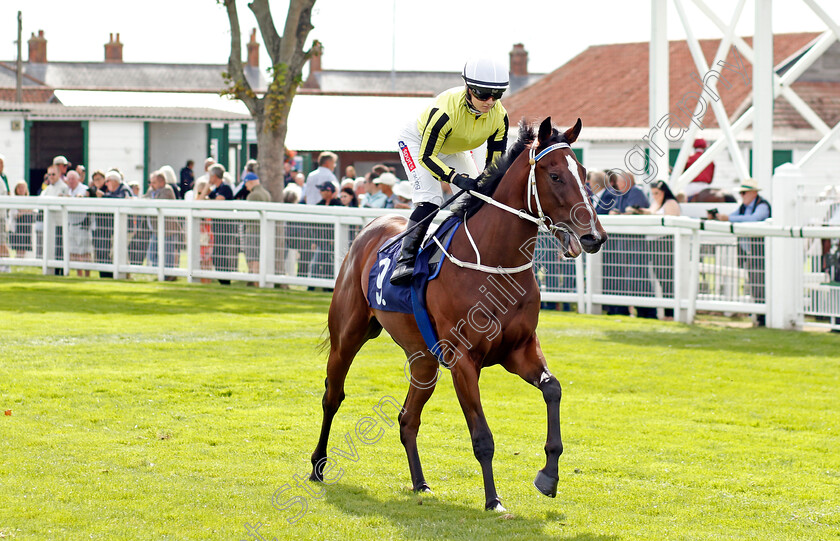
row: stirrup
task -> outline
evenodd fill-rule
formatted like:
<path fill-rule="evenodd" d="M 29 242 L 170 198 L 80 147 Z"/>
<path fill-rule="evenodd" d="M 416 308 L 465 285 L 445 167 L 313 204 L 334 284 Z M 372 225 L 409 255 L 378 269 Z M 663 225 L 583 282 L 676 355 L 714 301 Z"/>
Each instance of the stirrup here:
<path fill-rule="evenodd" d="M 403 285 L 409 282 L 413 276 L 414 266 L 414 260 L 399 263 L 394 269 L 390 278 L 390 283 L 393 285 Z"/>

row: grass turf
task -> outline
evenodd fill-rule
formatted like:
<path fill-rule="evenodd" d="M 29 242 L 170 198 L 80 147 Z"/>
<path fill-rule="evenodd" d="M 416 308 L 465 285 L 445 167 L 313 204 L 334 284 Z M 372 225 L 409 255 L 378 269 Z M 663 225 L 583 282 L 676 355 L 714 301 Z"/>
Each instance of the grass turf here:
<path fill-rule="evenodd" d="M 266 539 L 731 539 L 840 539 L 839 337 L 833 335 L 684 325 L 646 320 L 542 313 L 539 332 L 550 366 L 563 385 L 562 422 L 565 446 L 556 500 L 539 495 L 530 483 L 544 461 L 545 407 L 538 391 L 497 367 L 484 371 L 481 383 L 484 408 L 496 441 L 496 485 L 509 514 L 484 513 L 481 475 L 450 380 L 445 373 L 425 411 L 418 444 L 432 495 L 413 495 L 397 428 L 383 425 L 383 438 L 369 446 L 360 442 L 354 428 L 384 396 L 403 399 L 407 388 L 400 351 L 385 334 L 362 349 L 349 374 L 345 401 L 333 427 L 331 446 L 345 449 L 345 458 L 332 453 L 343 474 L 336 484 L 304 488 L 318 431 L 326 356 L 314 351 L 325 325 L 329 294 L 170 283 L 84 280 L 18 274 L 0 276 L 0 410 L 12 410 L 12 416 L 0 416 L 0 539 L 260 539 L 246 530 L 246 523 Z"/>

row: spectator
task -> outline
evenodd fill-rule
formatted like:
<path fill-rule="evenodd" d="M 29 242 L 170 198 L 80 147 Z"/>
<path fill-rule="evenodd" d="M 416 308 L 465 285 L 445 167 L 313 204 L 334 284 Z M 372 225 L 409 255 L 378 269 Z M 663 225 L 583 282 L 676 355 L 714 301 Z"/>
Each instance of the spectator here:
<path fill-rule="evenodd" d="M 32 227 L 35 217 L 34 211 L 30 209 L 11 209 L 10 214 L 11 227 L 10 246 L 15 252 L 16 258 L 24 258 L 27 252 L 31 250 L 32 246 Z M 19 180 L 14 187 L 14 196 L 29 196 L 28 186 L 25 180 Z"/>
<path fill-rule="evenodd" d="M 54 165 L 48 168 L 47 177 L 48 184 L 45 189 L 41 191 L 40 196 L 50 197 L 65 196 L 69 195 L 69 189 L 66 183 L 61 177 L 59 168 Z"/>
<path fill-rule="evenodd" d="M 396 199 L 395 200 L 394 209 L 408 209 L 412 208 L 412 190 L 411 183 L 407 181 L 402 181 L 393 186 L 393 192 Z"/>
<path fill-rule="evenodd" d="M 167 185 L 169 185 L 173 191 L 176 199 L 183 199 L 182 195 L 180 191 L 178 177 L 177 178 L 173 167 L 169 165 L 165 165 L 160 167 L 159 171 L 164 177 Z"/>
<path fill-rule="evenodd" d="M 130 198 L 134 197 L 133 192 L 123 181 L 123 177 L 121 172 L 115 169 L 112 169 L 107 172 L 105 176 L 105 182 L 107 189 L 107 193 L 104 194 L 104 197 L 111 198 Z"/>
<path fill-rule="evenodd" d="M 80 164 L 75 169 L 80 178 L 80 182 L 81 184 L 85 184 L 86 178 L 86 170 L 85 166 Z"/>
<path fill-rule="evenodd" d="M 738 237 L 738 256 L 739 266 L 747 271 L 747 278 L 744 289 L 745 294 L 751 296 L 754 302 L 765 302 L 764 271 L 765 243 L 763 237 Z M 772 210 L 769 202 L 757 194 L 761 188 L 753 179 L 749 178 L 742 182 L 739 191 L 743 202 L 735 213 L 728 215 L 711 211 L 707 214 L 709 219 L 734 222 L 757 222 L 766 220 L 771 217 Z M 765 317 L 763 313 L 756 316 L 756 325 L 765 326 Z"/>
<path fill-rule="evenodd" d="M 301 172 L 297 172 L 294 176 L 294 182 L 301 190 L 301 194 L 303 193 L 303 189 L 305 185 L 306 176 L 302 173 Z"/>
<path fill-rule="evenodd" d="M 649 207 L 649 202 L 643 191 L 636 185 L 634 175 L 631 173 L 616 169 L 611 171 L 608 176 L 608 181 L 618 194 L 615 206 L 608 212 L 611 214 L 624 214 L 628 212 L 628 208 L 645 208 Z"/>
<path fill-rule="evenodd" d="M 254 159 L 249 159 L 246 163 L 240 176 L 239 182 L 244 182 L 245 176 L 249 173 L 257 175 L 258 171 L 258 161 Z"/>
<path fill-rule="evenodd" d="M 296 172 L 293 171 L 291 162 L 287 160 L 284 163 L 284 188 L 290 184 L 294 182 L 294 177 Z"/>
<path fill-rule="evenodd" d="M 591 202 L 598 215 L 608 214 L 615 205 L 616 201 L 616 190 L 610 186 L 605 172 L 597 171 L 588 173 L 586 182 L 592 193 L 591 198 Z"/>
<path fill-rule="evenodd" d="M 316 205 L 337 206 L 341 206 L 341 202 L 339 198 L 335 197 L 336 193 L 335 185 L 331 182 L 327 181 L 317 186 L 321 199 Z"/>
<path fill-rule="evenodd" d="M 8 242 L 7 223 L 6 219 L 7 213 L 6 209 L 0 209 L 0 257 L 6 258 L 10 257 L 8 246 Z M 4 167 L 5 157 L 0 154 L 0 196 L 4 196 L 11 195 L 11 191 L 9 186 L 7 177 L 3 171 Z M 0 265 L 0 272 L 6 273 L 12 271 L 8 265 Z"/>
<path fill-rule="evenodd" d="M 232 220 L 214 218 L 211 222 L 211 230 L 213 237 L 212 261 L 215 270 L 222 272 L 236 272 L 238 248 L 235 244 L 237 229 Z M 225 168 L 219 164 L 213 164 L 208 171 L 208 183 L 197 198 L 203 200 L 207 199 L 221 201 L 234 199 L 231 187 L 224 182 Z M 219 283 L 223 285 L 230 285 L 230 279 L 219 279 Z"/>
<path fill-rule="evenodd" d="M 111 263 L 110 253 L 111 247 L 111 239 L 110 235 L 113 230 L 113 216 L 108 213 L 93 213 L 93 220 L 92 238 L 93 250 L 93 256 L 94 262 L 101 264 Z M 88 189 L 89 197 L 104 197 L 108 190 L 105 179 L 105 173 L 99 170 L 92 172 L 90 185 Z M 99 271 L 100 278 L 112 278 L 112 273 L 109 271 Z"/>
<path fill-rule="evenodd" d="M 188 160 L 185 166 L 180 171 L 179 178 L 180 176 L 180 184 L 179 186 L 181 194 L 185 194 L 189 191 L 193 189 L 195 178 L 193 169 L 194 167 L 194 160 Z"/>
<path fill-rule="evenodd" d="M 176 251 L 181 228 L 177 218 L 169 217 L 164 219 L 164 266 L 168 268 L 176 268 Z M 168 183 L 162 171 L 153 172 L 150 178 L 150 189 L 143 197 L 149 199 L 175 200 L 176 198 L 172 185 Z M 147 263 L 151 266 L 158 266 L 158 218 L 150 215 L 147 219 L 147 226 L 150 232 L 150 238 L 146 254 Z M 166 276 L 165 281 L 176 281 L 176 276 Z"/>
<path fill-rule="evenodd" d="M 57 197 L 69 195 L 69 189 L 67 185 L 60 176 L 60 169 L 57 165 L 53 165 L 48 168 L 47 179 L 48 185 L 43 189 L 39 195 L 45 197 Z M 54 225 L 54 255 L 55 259 L 59 260 L 63 259 L 63 242 L 62 237 L 64 228 L 60 225 Z M 63 275 L 63 268 L 55 268 L 54 273 L 57 275 Z M 42 228 L 44 224 L 40 224 Z"/>
<path fill-rule="evenodd" d="M 365 177 L 358 177 L 354 182 L 354 192 L 358 200 L 360 207 L 363 206 L 366 198 L 366 194 Z"/>
<path fill-rule="evenodd" d="M 85 262 L 91 262 L 92 238 L 90 229 L 91 221 L 90 217 L 85 213 L 71 211 L 68 215 L 68 240 L 70 261 Z M 69 197 L 88 197 L 88 189 L 80 180 L 80 176 L 74 169 L 67 173 L 66 180 L 69 190 Z M 77 276 L 90 277 L 90 270 L 77 269 Z"/>
<path fill-rule="evenodd" d="M 385 202 L 383 208 L 394 208 L 394 206 L 398 200 L 397 196 L 393 192 L 393 187 L 399 181 L 393 173 L 387 172 L 382 174 L 374 180 L 374 184 L 378 186 L 385 198 Z"/>
<path fill-rule="evenodd" d="M 59 176 L 62 180 L 65 180 L 67 172 L 69 166 L 69 162 L 66 157 L 60 155 L 53 158 L 53 164 L 57 169 Z"/>
<path fill-rule="evenodd" d="M 200 268 L 203 270 L 212 270 L 212 260 L 213 240 L 212 228 L 210 219 L 205 218 L 200 221 L 199 249 L 200 261 Z M 197 199 L 198 195 L 202 193 L 204 189 L 207 185 L 207 181 L 196 181 L 193 189 L 185 194 L 185 200 L 193 201 Z M 207 278 L 200 278 L 201 283 L 211 283 L 212 281 Z"/>
<path fill-rule="evenodd" d="M 209 157 L 204 160 L 204 174 L 196 179 L 195 183 L 201 182 L 205 182 L 205 183 L 209 181 L 209 168 L 216 163 L 214 158 Z M 197 194 L 201 192 L 196 192 Z"/>
<path fill-rule="evenodd" d="M 250 220 L 245 223 L 243 241 L 244 239 L 244 251 L 247 264 L 250 273 L 259 273 L 260 231 L 260 225 L 258 221 Z M 254 172 L 250 172 L 245 175 L 243 182 L 244 186 L 243 191 L 247 193 L 246 201 L 259 202 L 271 202 L 271 194 L 261 185 L 259 177 Z M 249 285 L 257 286 L 257 284 L 249 281 Z M 278 223 L 278 226 L 283 225 Z"/>
<path fill-rule="evenodd" d="M 660 180 L 655 182 L 651 186 L 651 195 L 653 203 L 649 208 L 629 207 L 627 214 L 643 214 L 662 215 L 681 216 L 681 210 L 676 198 L 666 182 Z"/>
<path fill-rule="evenodd" d="M 352 207 L 354 208 L 359 206 L 357 197 L 353 189 L 349 187 L 345 187 L 340 191 L 339 198 L 342 205 L 348 207 Z"/>
<path fill-rule="evenodd" d="M 128 185 L 134 197 L 141 197 L 141 187 L 139 183 L 135 181 L 131 181 Z"/>
<path fill-rule="evenodd" d="M 375 183 L 375 179 L 380 175 L 372 172 L 367 175 L 365 183 L 365 188 L 366 196 L 363 205 L 366 208 L 385 208 L 387 201 L 387 196 L 381 191 L 380 186 Z"/>
<path fill-rule="evenodd" d="M 4 171 L 5 161 L 5 156 L 0 153 L 0 195 L 8 195 L 12 193 L 7 177 Z"/>
<path fill-rule="evenodd" d="M 105 185 L 107 189 L 102 197 L 109 198 L 134 198 L 132 190 L 123 182 L 123 177 L 121 172 L 115 169 L 111 169 L 105 175 Z M 102 252 L 110 255 L 112 249 L 113 235 L 113 217 L 107 214 L 103 222 L 103 228 L 102 237 L 105 243 L 101 248 Z M 100 278 L 112 278 L 113 274 L 110 272 L 100 272 Z"/>
<path fill-rule="evenodd" d="M 345 169 L 345 174 L 343 178 L 342 177 L 342 181 L 347 180 L 351 180 L 355 181 L 356 175 L 356 171 L 354 166 L 352 165 L 348 165 Z"/>
<path fill-rule="evenodd" d="M 297 183 L 292 183 L 284 188 L 283 193 L 283 203 L 292 204 L 297 204 L 301 201 L 302 193 L 301 187 L 296 184 Z"/>
<path fill-rule="evenodd" d="M 672 299 L 673 293 L 673 235 L 664 236 L 648 236 L 645 248 L 639 252 L 648 254 L 647 269 L 647 274 L 651 282 L 652 294 Z M 651 184 L 651 197 L 652 203 L 649 208 L 638 208 L 628 207 L 627 214 L 667 215 L 676 216 L 681 215 L 680 205 L 666 182 L 660 180 Z M 656 318 L 656 309 L 648 307 L 637 307 L 637 317 Z M 665 316 L 670 318 L 673 314 L 673 309 L 665 309 Z M 631 257 L 638 257 L 634 253 Z"/>
<path fill-rule="evenodd" d="M 88 197 L 102 197 L 107 189 L 105 186 L 105 174 L 100 170 L 96 170 L 92 173 L 89 186 L 87 187 Z"/>
<path fill-rule="evenodd" d="M 713 161 L 695 177 L 685 188 L 686 196 L 689 202 L 696 194 L 705 189 L 712 183 L 715 169 Z M 690 167 L 701 157 L 707 146 L 706 140 L 699 138 L 694 141 L 695 153 L 690 156 L 686 163 L 686 170 Z"/>
<path fill-rule="evenodd" d="M 319 166 L 316 170 L 310 173 L 306 180 L 303 190 L 303 199 L 306 204 L 317 204 L 321 199 L 319 186 L 326 182 L 330 182 L 337 186 L 337 180 L 333 172 L 336 162 L 337 156 L 331 152 L 322 152 L 319 156 L 318 162 Z"/>

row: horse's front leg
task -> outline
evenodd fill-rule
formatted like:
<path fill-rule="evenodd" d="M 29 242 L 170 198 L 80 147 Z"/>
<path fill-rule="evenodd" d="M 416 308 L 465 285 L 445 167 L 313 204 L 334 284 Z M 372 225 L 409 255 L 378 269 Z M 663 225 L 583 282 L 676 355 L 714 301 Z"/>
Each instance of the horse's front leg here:
<path fill-rule="evenodd" d="M 558 467 L 559 458 L 563 451 L 560 423 L 560 404 L 562 392 L 560 384 L 548 369 L 536 335 L 523 349 L 514 352 L 504 365 L 507 370 L 520 376 L 527 382 L 541 390 L 547 407 L 547 438 L 545 446 L 546 460 L 544 468 L 539 471 L 534 481 L 535 487 L 543 494 L 552 498 L 556 496 L 559 478 Z"/>
<path fill-rule="evenodd" d="M 496 491 L 492 465 L 492 461 L 494 454 L 494 441 L 481 406 L 478 383 L 478 370 L 470 361 L 457 363 L 452 369 L 453 383 L 470 431 L 474 454 L 481 467 L 482 471 L 485 493 L 485 510 L 505 511 Z"/>

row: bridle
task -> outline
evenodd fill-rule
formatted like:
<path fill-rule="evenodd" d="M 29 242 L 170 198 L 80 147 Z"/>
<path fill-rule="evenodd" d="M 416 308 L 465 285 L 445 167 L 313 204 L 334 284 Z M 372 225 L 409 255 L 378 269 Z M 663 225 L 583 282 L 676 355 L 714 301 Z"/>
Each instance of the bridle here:
<path fill-rule="evenodd" d="M 549 146 L 537 153 L 538 140 L 536 138 L 529 148 L 529 160 L 530 168 L 527 185 L 527 202 L 528 210 L 521 209 L 517 210 L 490 197 L 474 191 L 469 191 L 470 195 L 525 220 L 535 223 L 539 229 L 553 235 L 559 230 L 579 238 L 577 234 L 565 223 L 555 224 L 543 211 L 537 188 L 535 170 L 538 161 L 554 150 L 571 148 L 569 144 L 564 142 L 556 143 Z M 476 254 L 477 263 L 473 263 L 461 261 L 450 254 L 439 241 L 436 237 L 432 237 L 442 252 L 451 262 L 460 267 L 495 274 L 504 274 L 517 273 L 529 269 L 533 266 L 533 260 L 526 264 L 516 267 L 492 267 L 481 264 L 479 251 L 470 233 L 465 219 L 464 224 L 465 232 Z M 584 201 L 588 202 L 588 198 L 581 185 L 581 191 Z M 533 197 L 537 216 L 534 216 L 531 201 Z"/>

